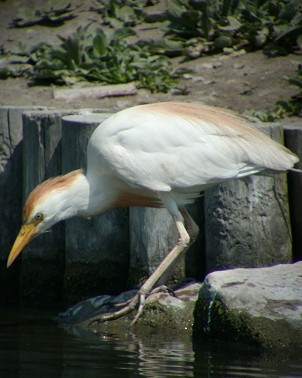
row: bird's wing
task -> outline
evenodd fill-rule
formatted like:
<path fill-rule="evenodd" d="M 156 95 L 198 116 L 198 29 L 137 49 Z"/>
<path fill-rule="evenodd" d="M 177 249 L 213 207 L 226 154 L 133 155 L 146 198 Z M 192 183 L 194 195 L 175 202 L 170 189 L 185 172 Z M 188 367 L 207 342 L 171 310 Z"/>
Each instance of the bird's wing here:
<path fill-rule="evenodd" d="M 95 166 L 99 165 L 106 171 L 117 177 L 129 185 L 135 187 L 143 187 L 156 191 L 169 191 L 173 189 L 180 189 L 184 190 L 195 187 L 205 187 L 227 179 L 240 177 L 257 172 L 265 168 L 278 169 L 288 169 L 296 160 L 293 154 L 279 145 L 263 134 L 245 124 L 241 119 L 227 112 L 211 107 L 187 104 L 163 103 L 130 108 L 118 113 L 103 123 L 95 132 L 90 141 L 90 150 L 94 152 Z"/>

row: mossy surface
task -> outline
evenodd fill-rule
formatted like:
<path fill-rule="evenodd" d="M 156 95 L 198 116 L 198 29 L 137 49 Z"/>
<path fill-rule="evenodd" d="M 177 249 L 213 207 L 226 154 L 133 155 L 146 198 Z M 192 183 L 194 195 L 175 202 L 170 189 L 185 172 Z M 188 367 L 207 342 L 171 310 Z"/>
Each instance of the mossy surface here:
<path fill-rule="evenodd" d="M 177 307 L 167 305 L 167 303 L 162 303 L 157 300 L 146 304 L 143 314 L 139 322 L 140 326 L 161 327 L 167 327 L 171 329 L 187 330 L 191 331 L 193 324 L 193 315 L 194 303 L 188 301 L 181 309 Z"/>
<path fill-rule="evenodd" d="M 156 300 L 146 304 L 142 314 L 135 326 L 135 332 L 139 332 L 140 334 L 152 329 L 159 329 L 166 330 L 189 333 L 191 336 L 193 325 L 193 316 L 194 302 L 187 302 L 181 309 Z M 79 325 L 85 329 L 87 328 L 95 333 L 112 332 L 119 330 L 127 330 L 136 313 L 136 309 L 125 316 L 112 321 L 102 322 L 94 321 L 90 324 L 90 320 L 85 321 Z"/>
<path fill-rule="evenodd" d="M 302 332 L 293 328 L 289 323 L 282 319 L 275 320 L 260 316 L 252 316 L 245 311 L 241 310 L 230 309 L 225 306 L 220 299 L 216 297 L 212 302 L 205 298 L 200 297 L 197 302 L 194 313 L 195 320 L 194 325 L 194 337 L 206 337 L 212 339 L 218 339 L 244 343 L 266 349 L 286 351 L 296 355 L 302 354 Z"/>
<path fill-rule="evenodd" d="M 185 292 L 181 290 L 172 296 L 171 293 L 161 292 L 152 294 L 147 299 L 142 313 L 134 327 L 135 333 L 145 334 L 155 329 L 170 332 L 182 332 L 191 336 L 192 334 L 194 320 L 193 313 L 196 301 L 196 293 L 194 287 Z M 80 327 L 98 334 L 115 332 L 117 330 L 122 330 L 126 331 L 138 310 L 134 310 L 125 316 L 117 319 L 105 322 L 101 321 L 102 317 L 102 313 L 98 316 L 93 316 L 89 318 L 81 323 L 76 324 Z M 178 296 L 177 293 L 181 294 Z"/>

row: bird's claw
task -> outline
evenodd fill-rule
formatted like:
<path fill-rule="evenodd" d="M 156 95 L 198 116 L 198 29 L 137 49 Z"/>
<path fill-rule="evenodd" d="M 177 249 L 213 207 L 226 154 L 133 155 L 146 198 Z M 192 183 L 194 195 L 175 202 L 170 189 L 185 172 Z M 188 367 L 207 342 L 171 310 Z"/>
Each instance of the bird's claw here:
<path fill-rule="evenodd" d="M 118 307 L 122 307 L 121 309 L 110 313 L 106 313 L 104 314 L 98 315 L 90 320 L 88 327 L 90 328 L 93 324 L 98 323 L 103 323 L 107 321 L 110 321 L 118 319 L 126 315 L 131 312 L 137 307 L 138 304 L 142 299 L 144 303 L 144 300 L 139 292 L 133 298 L 123 303 L 117 304 L 114 306 Z M 138 317 L 136 316 L 129 326 L 130 329 L 137 320 L 139 316 Z M 142 312 L 142 308 L 141 311 L 139 312 Z"/>
<path fill-rule="evenodd" d="M 168 292 L 174 294 L 173 290 L 164 285 L 160 285 L 162 286 L 157 287 L 150 292 L 140 289 L 136 295 L 128 301 L 121 303 L 115 305 L 115 307 L 122 307 L 121 309 L 111 313 L 106 313 L 95 317 L 90 319 L 89 326 L 90 328 L 92 324 L 99 323 L 104 323 L 104 322 L 118 319 L 126 315 L 131 312 L 138 307 L 137 313 L 134 318 L 131 322 L 129 326 L 129 331 L 136 324 L 142 313 L 146 302 L 146 298 L 150 295 L 155 294 L 159 292 Z"/>

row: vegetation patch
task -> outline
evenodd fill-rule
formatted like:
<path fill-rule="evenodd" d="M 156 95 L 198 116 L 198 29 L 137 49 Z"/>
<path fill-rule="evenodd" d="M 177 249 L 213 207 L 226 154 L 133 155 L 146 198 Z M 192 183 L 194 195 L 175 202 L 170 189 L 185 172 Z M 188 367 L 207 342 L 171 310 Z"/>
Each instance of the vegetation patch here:
<path fill-rule="evenodd" d="M 118 29 L 107 35 L 100 27 L 93 31 L 89 30 L 90 24 L 84 27 L 80 26 L 72 35 L 66 38 L 59 36 L 61 44 L 57 46 L 46 43 L 41 43 L 36 46 L 28 53 L 23 52 L 18 54 L 33 67 L 32 71 L 26 71 L 34 83 L 40 82 L 61 84 L 73 84 L 79 81 L 85 81 L 115 84 L 126 83 L 136 81 L 140 87 L 147 88 L 152 92 L 167 92 L 175 82 L 176 76 L 172 74 L 171 66 L 167 57 L 153 54 L 146 44 L 128 44 L 126 39 L 136 34 L 129 28 Z M 18 76 L 24 72 L 12 70 L 7 65 L 0 70 L 0 76 Z"/>
<path fill-rule="evenodd" d="M 152 92 L 168 92 L 176 83 L 181 73 L 173 72 L 170 57 L 183 56 L 185 60 L 222 52 L 228 53 L 243 49 L 250 51 L 261 49 L 270 57 L 302 51 L 302 13 L 301 0 L 216 0 L 212 1 L 196 0 L 171 0 L 164 11 L 153 14 L 148 11 L 148 7 L 154 5 L 155 0 L 96 0 L 94 6 L 89 9 L 98 14 L 99 20 L 87 25 L 81 26 L 68 37 L 59 36 L 60 44 L 56 45 L 43 42 L 29 50 L 24 46 L 19 46 L 19 51 L 5 51 L 5 46 L 0 46 L 0 78 L 27 76 L 35 84 L 39 83 L 69 85 L 82 81 L 116 84 L 132 82 L 137 82 L 139 87 L 148 89 Z M 47 1 L 40 9 L 22 8 L 13 23 L 13 27 L 24 27 L 36 24 L 56 26 L 76 16 L 75 11 L 79 5 L 72 6 L 67 0 Z M 287 102 L 280 102 L 270 114 L 255 114 L 259 118 L 270 120 L 280 117 L 284 114 L 299 114 L 301 107 L 301 96 L 299 95 Z M 147 28 L 161 28 L 164 33 L 163 38 L 149 41 L 139 39 L 135 32 L 137 25 Z M 290 84 L 301 86 L 301 79 L 299 71 L 296 78 L 287 78 Z"/>
<path fill-rule="evenodd" d="M 302 117 L 302 64 L 297 64 L 296 74 L 293 76 L 283 78 L 291 85 L 295 86 L 299 91 L 289 100 L 279 100 L 276 104 L 275 108 L 270 111 L 256 111 L 252 110 L 248 113 L 253 116 L 259 119 L 263 122 L 273 122 L 280 119 L 286 115 L 293 116 L 297 116 Z"/>
<path fill-rule="evenodd" d="M 70 6 L 72 5 L 64 0 L 57 0 L 55 1 L 49 0 L 41 7 L 34 8 L 28 7 L 21 7 L 18 12 L 17 17 L 12 21 L 12 26 L 17 27 L 25 27 L 34 25 L 39 24 L 49 26 L 57 26 L 62 24 L 67 21 L 77 16 L 72 12 L 79 6 L 73 7 Z"/>
<path fill-rule="evenodd" d="M 147 5 L 149 1 L 143 0 L 96 0 L 97 5 L 91 9 L 101 14 L 103 19 L 103 24 L 107 25 L 114 28 L 118 28 L 124 26 L 134 26 L 145 20 L 146 16 L 143 10 Z"/>
<path fill-rule="evenodd" d="M 245 1 L 241 0 L 216 0 L 212 1 L 184 0 L 172 0 L 170 9 L 167 13 L 167 22 L 165 26 L 167 34 L 184 41 L 193 38 L 202 38 L 207 45 L 207 52 L 213 53 L 231 47 L 238 49 L 243 47 L 248 50 L 263 49 L 268 56 L 285 55 L 302 46 L 302 15 L 301 2 L 297 0 L 284 1 L 258 0 Z"/>

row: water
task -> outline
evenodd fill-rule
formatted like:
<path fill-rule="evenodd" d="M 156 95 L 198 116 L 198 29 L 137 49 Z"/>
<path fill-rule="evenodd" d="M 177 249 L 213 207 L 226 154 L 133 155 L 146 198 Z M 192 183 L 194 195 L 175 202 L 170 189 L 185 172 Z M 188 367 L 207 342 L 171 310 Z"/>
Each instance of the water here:
<path fill-rule="evenodd" d="M 8 378 L 13 377 L 73 377 L 89 378 L 98 377 L 273 377 L 302 377 L 302 360 L 291 360 L 282 356 L 264 355 L 246 347 L 224 343 L 193 343 L 189 335 L 170 331 L 164 334 L 156 329 L 149 330 L 144 336 L 130 335 L 95 335 L 78 330 L 66 331 L 52 320 L 52 314 L 40 312 L 33 309 L 24 310 L 0 309 L 0 377 Z"/>

